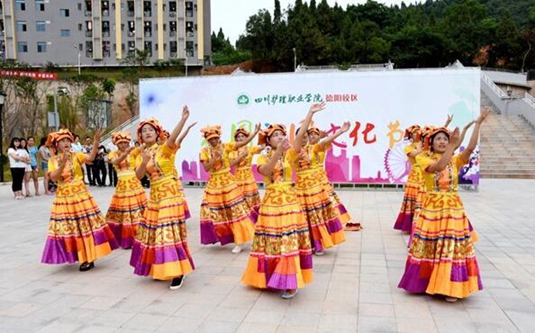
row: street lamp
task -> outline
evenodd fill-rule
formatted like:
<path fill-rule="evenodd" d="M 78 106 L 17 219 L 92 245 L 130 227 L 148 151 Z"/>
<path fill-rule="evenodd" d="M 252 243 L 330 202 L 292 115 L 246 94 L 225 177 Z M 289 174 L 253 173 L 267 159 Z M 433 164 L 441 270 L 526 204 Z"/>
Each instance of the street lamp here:
<path fill-rule="evenodd" d="M 81 75 L 81 55 L 80 50 L 78 46 L 79 45 L 74 44 L 74 48 L 78 51 L 78 75 Z"/>
<path fill-rule="evenodd" d="M 296 53 L 296 49 L 294 46 L 293 50 L 294 56 L 294 73 L 297 67 L 297 60 Z"/>
<path fill-rule="evenodd" d="M 6 94 L 2 91 L 0 91 L 0 183 L 4 183 L 4 169 L 3 165 L 4 165 L 3 144 L 3 117 L 2 113 L 5 102 L 5 100 Z"/>
<path fill-rule="evenodd" d="M 66 88 L 60 88 L 56 90 L 54 90 L 54 116 L 55 118 L 54 123 L 56 131 L 60 130 L 59 129 L 59 124 L 60 120 L 58 112 L 58 93 L 62 95 L 69 95 L 70 91 Z"/>

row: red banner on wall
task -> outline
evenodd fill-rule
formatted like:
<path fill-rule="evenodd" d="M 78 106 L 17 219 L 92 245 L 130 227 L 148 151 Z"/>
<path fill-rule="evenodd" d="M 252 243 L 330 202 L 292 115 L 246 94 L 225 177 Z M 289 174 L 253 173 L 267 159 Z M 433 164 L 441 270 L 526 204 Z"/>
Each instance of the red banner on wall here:
<path fill-rule="evenodd" d="M 56 73 L 37 72 L 27 71 L 16 70 L 4 69 L 0 69 L 0 77 L 5 78 L 28 78 L 40 80 L 57 80 L 58 78 L 58 74 Z"/>

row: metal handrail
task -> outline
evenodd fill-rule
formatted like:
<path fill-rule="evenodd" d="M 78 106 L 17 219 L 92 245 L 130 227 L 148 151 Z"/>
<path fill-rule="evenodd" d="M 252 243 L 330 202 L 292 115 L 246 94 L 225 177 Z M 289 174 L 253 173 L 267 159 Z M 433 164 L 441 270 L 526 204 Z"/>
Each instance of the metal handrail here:
<path fill-rule="evenodd" d="M 495 84 L 491 78 L 482 72 L 481 73 L 481 77 L 486 84 L 500 97 L 503 98 L 507 98 L 508 96 L 500 87 Z"/>
<path fill-rule="evenodd" d="M 527 102 L 532 108 L 535 108 L 535 97 L 531 96 L 529 93 L 525 92 L 524 95 L 523 100 Z"/>
<path fill-rule="evenodd" d="M 139 120 L 139 115 L 131 118 L 124 122 L 120 125 L 113 129 L 113 131 L 108 133 L 105 135 L 101 137 L 101 142 L 108 140 L 111 136 L 113 132 L 117 132 L 127 127 L 136 121 Z"/>

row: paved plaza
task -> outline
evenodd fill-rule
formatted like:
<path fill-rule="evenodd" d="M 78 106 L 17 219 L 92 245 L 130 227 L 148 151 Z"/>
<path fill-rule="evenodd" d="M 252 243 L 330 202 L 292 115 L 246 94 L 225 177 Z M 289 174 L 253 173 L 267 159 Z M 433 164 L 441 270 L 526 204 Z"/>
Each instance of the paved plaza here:
<path fill-rule="evenodd" d="M 392 229 L 403 195 L 402 191 L 339 191 L 340 196 L 354 217 L 358 217 L 365 229 L 360 232 L 347 232 L 347 243 L 327 251 L 323 257 L 314 257 L 314 282 L 305 288 L 292 300 L 282 300 L 279 293 L 257 290 L 241 285 L 240 279 L 247 262 L 248 250 L 237 255 L 229 253 L 233 246 L 201 246 L 199 238 L 199 206 L 203 190 L 187 187 L 186 192 L 193 218 L 188 221 L 188 240 L 197 269 L 187 277 L 181 290 L 168 290 L 169 283 L 133 275 L 129 262 L 130 251 L 120 249 L 96 263 L 96 269 L 83 273 L 78 271 L 78 265 L 48 266 L 39 263 L 47 231 L 49 211 L 53 197 L 36 197 L 18 201 L 13 200 L 10 186 L 0 186 L 0 333 L 48 332 L 53 333 L 201 332 L 218 333 L 235 332 L 260 333 L 283 332 L 403 332 L 418 333 L 449 332 L 454 333 L 535 332 L 535 181 L 519 180 L 491 180 L 483 179 L 479 192 L 460 191 L 472 223 L 480 235 L 476 250 L 485 290 L 457 303 L 446 303 L 442 298 L 409 294 L 397 288 L 406 257 L 407 236 Z M 113 188 L 90 188 L 105 213 L 113 192 Z"/>

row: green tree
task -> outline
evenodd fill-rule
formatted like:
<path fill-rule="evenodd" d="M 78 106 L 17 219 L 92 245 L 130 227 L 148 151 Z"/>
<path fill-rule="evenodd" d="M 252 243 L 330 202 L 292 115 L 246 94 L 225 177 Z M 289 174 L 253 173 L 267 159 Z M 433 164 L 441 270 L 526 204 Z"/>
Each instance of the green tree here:
<path fill-rule="evenodd" d="M 447 37 L 452 41 L 450 55 L 450 60 L 455 58 L 468 65 L 472 64 L 473 59 L 478 55 L 482 47 L 490 44 L 496 25 L 494 19 L 488 17 L 485 6 L 480 4 L 475 0 L 460 0 L 460 2 L 453 4 L 446 9 L 442 27 Z"/>

